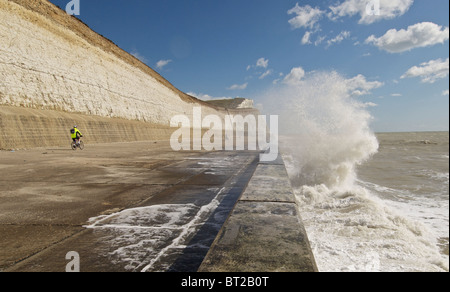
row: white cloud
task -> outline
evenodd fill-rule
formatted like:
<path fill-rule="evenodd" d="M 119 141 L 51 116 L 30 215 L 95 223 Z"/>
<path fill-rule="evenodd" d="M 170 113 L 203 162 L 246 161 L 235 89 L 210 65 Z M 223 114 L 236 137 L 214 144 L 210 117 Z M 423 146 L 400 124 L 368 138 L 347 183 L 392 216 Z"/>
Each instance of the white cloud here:
<path fill-rule="evenodd" d="M 267 68 L 269 63 L 269 60 L 266 60 L 265 58 L 261 58 L 257 60 L 256 67 L 258 67 Z"/>
<path fill-rule="evenodd" d="M 377 107 L 378 105 L 378 104 L 371 102 L 367 102 L 363 104 L 364 109 L 365 108 L 372 107 Z"/>
<path fill-rule="evenodd" d="M 158 69 L 162 69 L 171 62 L 173 61 L 171 60 L 161 60 L 156 63 L 156 66 Z"/>
<path fill-rule="evenodd" d="M 348 31 L 343 31 L 340 33 L 334 38 L 327 41 L 327 47 L 330 47 L 331 45 L 340 43 L 344 40 L 350 37 L 351 33 Z"/>
<path fill-rule="evenodd" d="M 390 95 L 393 97 L 402 97 L 402 94 L 398 93 L 394 93 Z"/>
<path fill-rule="evenodd" d="M 442 93 L 443 96 L 449 96 L 449 90 L 447 89 L 448 90 L 444 90 Z"/>
<path fill-rule="evenodd" d="M 380 49 L 393 53 L 398 53 L 411 50 L 415 48 L 431 46 L 438 44 L 442 44 L 449 39 L 449 28 L 447 27 L 443 29 L 443 27 L 430 22 L 422 22 L 408 27 L 408 30 L 400 30 L 392 29 L 386 32 L 386 34 L 378 38 L 373 35 L 366 39 L 366 43 L 375 45 Z"/>
<path fill-rule="evenodd" d="M 229 90 L 243 90 L 247 88 L 248 84 L 249 83 L 245 83 L 241 85 L 237 84 L 235 84 L 227 88 Z"/>
<path fill-rule="evenodd" d="M 293 68 L 289 74 L 284 77 L 283 83 L 287 84 L 292 85 L 298 84 L 303 78 L 305 76 L 305 72 L 303 68 L 301 67 L 296 67 L 298 68 Z"/>
<path fill-rule="evenodd" d="M 336 20 L 342 17 L 359 15 L 361 17 L 359 21 L 360 24 L 370 24 L 385 19 L 393 19 L 406 13 L 414 3 L 414 0 L 375 0 L 371 1 L 353 0 L 345 0 L 345 1 L 334 6 L 329 7 L 331 11 L 328 15 L 331 20 Z M 376 1 L 379 1 L 379 10 L 374 9 L 378 6 Z"/>
<path fill-rule="evenodd" d="M 347 79 L 343 79 L 340 85 L 340 91 L 341 89 L 350 96 L 355 97 L 372 94 L 372 90 L 382 87 L 384 84 L 383 82 L 375 81 L 368 81 L 364 75 L 360 74 L 352 78 Z M 311 76 L 318 76 L 322 74 L 315 71 L 305 72 L 302 67 L 297 67 L 292 69 L 290 73 L 285 76 L 282 83 L 286 85 L 295 87 L 302 86 L 307 83 Z M 365 104 L 365 107 L 372 107 L 377 106 L 377 104 L 371 103 L 369 102 Z M 340 76 L 337 72 L 332 71 L 330 76 Z M 273 84 L 278 84 L 279 79 L 274 80 Z"/>
<path fill-rule="evenodd" d="M 303 45 L 310 44 L 311 44 L 310 38 L 312 33 L 313 32 L 307 31 L 304 35 L 301 42 Z"/>
<path fill-rule="evenodd" d="M 268 70 L 262 74 L 259 78 L 259 79 L 263 79 L 272 73 L 273 71 L 274 70 L 270 69 Z"/>
<path fill-rule="evenodd" d="M 264 58 L 261 58 L 257 60 L 255 65 L 248 65 L 246 69 L 248 71 L 253 68 L 262 68 L 266 69 L 267 68 L 269 64 L 269 60 Z"/>
<path fill-rule="evenodd" d="M 148 59 L 147 61 L 147 58 L 146 58 L 137 51 L 135 50 L 133 50 L 131 54 L 133 56 L 139 60 L 144 63 L 147 63 Z"/>
<path fill-rule="evenodd" d="M 317 46 L 321 44 L 326 38 L 325 36 L 319 36 L 315 42 L 314 43 L 315 46 Z"/>
<path fill-rule="evenodd" d="M 214 97 L 207 94 L 203 94 L 203 93 L 198 94 L 193 92 L 188 92 L 187 94 L 189 95 L 197 98 L 204 101 L 215 100 L 232 99 L 234 99 L 231 97 Z"/>
<path fill-rule="evenodd" d="M 402 79 L 407 78 L 411 78 L 420 77 L 423 83 L 433 83 L 440 79 L 444 78 L 449 76 L 449 57 L 444 61 L 441 59 L 433 60 L 420 64 L 420 66 L 415 66 L 409 69 L 401 78 Z"/>
<path fill-rule="evenodd" d="M 371 93 L 371 90 L 378 88 L 384 85 L 384 83 L 376 81 L 371 82 L 366 80 L 366 77 L 360 74 L 353 78 L 349 79 L 346 80 L 346 83 L 349 93 L 354 96 L 358 96 L 367 95 Z"/>
<path fill-rule="evenodd" d="M 335 44 L 341 43 L 344 40 L 350 38 L 351 34 L 349 31 L 343 31 L 338 34 L 338 35 L 331 39 L 327 40 L 327 36 L 318 36 L 314 43 L 315 46 L 318 46 L 326 41 L 326 46 L 327 48 Z M 311 37 L 311 36 L 315 33 L 311 31 L 307 31 L 304 35 L 301 42 L 303 46 L 304 45 L 312 44 Z"/>
<path fill-rule="evenodd" d="M 296 14 L 296 16 L 289 20 L 291 27 L 295 29 L 305 27 L 303 28 L 308 28 L 312 29 L 325 13 L 325 11 L 323 11 L 318 8 L 313 8 L 308 5 L 300 7 L 297 2 L 294 8 L 293 8 L 288 11 L 288 15 Z"/>

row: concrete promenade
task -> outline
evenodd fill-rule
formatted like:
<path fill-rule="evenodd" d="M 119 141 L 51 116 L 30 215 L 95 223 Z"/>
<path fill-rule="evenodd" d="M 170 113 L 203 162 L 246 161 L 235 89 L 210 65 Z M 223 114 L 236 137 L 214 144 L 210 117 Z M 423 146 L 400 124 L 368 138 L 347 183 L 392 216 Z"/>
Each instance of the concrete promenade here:
<path fill-rule="evenodd" d="M 273 181 L 265 179 L 265 185 L 260 180 L 259 187 L 276 190 L 286 194 L 286 188 L 290 188 L 286 177 L 277 179 L 284 167 L 280 161 L 273 170 L 259 164 L 259 152 L 248 151 L 230 152 L 175 152 L 170 149 L 168 142 L 135 142 L 88 145 L 84 151 L 73 151 L 68 148 L 43 148 L 19 151 L 0 151 L 0 271 L 64 272 L 70 260 L 66 260 L 67 253 L 73 251 L 80 255 L 80 272 L 163 271 L 197 272 L 218 234 L 226 233 L 225 247 L 240 234 L 233 221 L 246 219 L 242 216 L 228 215 L 232 212 L 240 214 L 248 211 L 261 214 L 269 210 L 264 218 L 267 230 L 260 235 L 269 236 L 275 226 L 285 226 L 279 220 L 289 218 L 283 238 L 290 238 L 288 243 L 278 240 L 276 235 L 269 240 L 273 246 L 261 246 L 259 253 L 265 248 L 278 251 L 275 255 L 298 254 L 299 248 L 310 259 L 309 245 L 306 245 L 301 223 L 292 208 L 292 197 L 287 198 L 272 192 L 277 198 L 268 198 L 271 202 L 279 200 L 285 205 L 278 205 L 274 208 L 257 201 L 258 186 L 248 184 L 258 178 L 273 176 Z M 233 256 L 242 256 L 248 260 L 223 268 L 224 262 L 213 263 L 218 260 L 210 253 L 207 264 L 201 266 L 204 271 L 226 270 L 235 271 L 255 270 L 262 271 L 314 271 L 299 264 L 268 262 L 255 254 L 245 254 L 258 239 L 244 236 L 247 247 L 236 249 Z M 279 261 L 294 261 L 302 258 L 279 257 Z M 254 221 L 255 230 L 262 230 L 261 222 Z M 256 169 L 267 172 L 253 178 Z M 249 264 L 249 257 L 253 258 L 257 268 Z M 276 216 L 284 211 L 285 217 Z M 221 246 L 215 242 L 214 250 Z M 221 256 L 227 251 L 221 249 Z"/>

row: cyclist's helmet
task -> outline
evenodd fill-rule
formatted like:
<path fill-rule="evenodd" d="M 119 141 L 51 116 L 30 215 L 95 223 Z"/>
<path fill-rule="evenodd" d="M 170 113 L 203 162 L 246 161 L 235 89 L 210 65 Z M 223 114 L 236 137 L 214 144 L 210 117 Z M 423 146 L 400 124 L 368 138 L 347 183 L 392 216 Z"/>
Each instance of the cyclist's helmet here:
<path fill-rule="evenodd" d="M 77 128 L 77 125 L 76 125 L 72 128 Z"/>

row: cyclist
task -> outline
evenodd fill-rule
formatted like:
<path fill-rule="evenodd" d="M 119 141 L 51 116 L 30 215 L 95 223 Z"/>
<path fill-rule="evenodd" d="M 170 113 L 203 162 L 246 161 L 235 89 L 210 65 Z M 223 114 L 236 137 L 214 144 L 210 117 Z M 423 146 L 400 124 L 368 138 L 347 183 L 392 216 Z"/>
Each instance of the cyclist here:
<path fill-rule="evenodd" d="M 80 145 L 80 138 L 83 137 L 83 136 L 79 130 L 78 130 L 76 125 L 70 130 L 71 134 L 71 137 L 76 144 L 77 142 L 77 145 Z"/>

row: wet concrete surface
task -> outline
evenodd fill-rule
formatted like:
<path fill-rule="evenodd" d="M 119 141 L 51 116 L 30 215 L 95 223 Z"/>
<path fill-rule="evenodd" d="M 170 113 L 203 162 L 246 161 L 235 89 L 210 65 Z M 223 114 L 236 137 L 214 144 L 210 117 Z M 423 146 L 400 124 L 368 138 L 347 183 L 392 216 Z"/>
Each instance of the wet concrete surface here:
<path fill-rule="evenodd" d="M 64 272 L 69 261 L 65 258 L 69 251 L 76 251 L 80 257 L 80 268 L 81 272 L 162 271 L 196 272 L 223 224 L 246 187 L 256 168 L 260 152 L 247 151 L 231 152 L 176 152 L 171 150 L 168 142 L 134 142 L 124 143 L 88 145 L 84 151 L 73 151 L 68 148 L 46 148 L 18 151 L 0 151 L 0 271 Z"/>
<path fill-rule="evenodd" d="M 299 211 L 283 160 L 280 155 L 276 161 L 258 163 L 255 171 L 246 188 L 233 209 L 232 213 L 224 224 L 202 263 L 199 268 L 199 272 L 318 272 L 317 266 Z"/>

